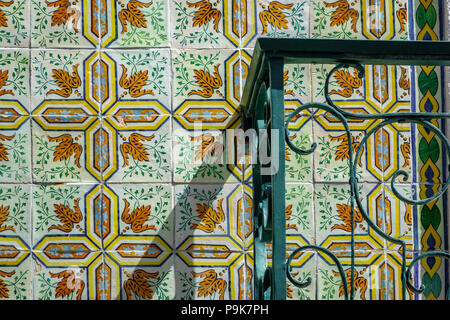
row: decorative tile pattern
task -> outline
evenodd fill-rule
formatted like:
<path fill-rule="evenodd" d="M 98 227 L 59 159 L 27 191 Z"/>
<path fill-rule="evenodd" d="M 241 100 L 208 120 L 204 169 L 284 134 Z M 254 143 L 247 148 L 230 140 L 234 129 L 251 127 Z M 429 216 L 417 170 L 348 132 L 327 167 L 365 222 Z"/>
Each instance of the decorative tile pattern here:
<path fill-rule="evenodd" d="M 240 150 L 239 139 L 241 98 L 257 37 L 395 40 L 438 40 L 441 35 L 437 1 L 419 0 L 304 0 L 119 0 L 13 0 L 0 2 L 0 299 L 102 300 L 185 299 L 254 299 L 253 194 L 251 156 Z M 394 191 L 409 199 L 426 199 L 441 189 L 444 180 L 442 145 L 434 133 L 420 126 L 405 123 L 388 125 L 371 132 L 380 121 L 350 121 L 354 151 L 367 133 L 372 133 L 362 150 L 358 167 L 359 197 L 372 222 L 389 235 L 406 241 L 407 261 L 427 250 L 445 250 L 448 233 L 445 198 L 415 207 L 401 201 Z M 286 147 L 286 246 L 288 254 L 301 246 L 313 244 L 327 248 L 341 259 L 347 279 L 350 275 L 350 208 L 347 166 L 349 143 L 335 117 L 311 108 L 293 118 L 289 126 L 291 143 L 306 150 L 316 141 L 316 152 L 302 157 Z M 363 79 L 353 67 L 336 71 L 330 78 L 330 96 L 339 107 L 355 113 L 411 112 L 438 112 L 444 109 L 441 69 L 433 67 L 365 66 Z M 356 300 L 400 299 L 401 248 L 377 235 L 355 206 L 356 228 Z M 297 254 L 292 261 L 292 277 L 301 282 L 311 277 L 311 285 L 299 289 L 287 280 L 287 299 L 343 299 L 343 285 L 334 263 L 324 253 L 309 251 Z M 306 102 L 325 102 L 323 87 L 332 65 L 297 65 L 285 65 L 284 74 L 285 117 Z M 420 261 L 413 268 L 413 284 L 428 286 L 421 296 L 407 291 L 407 299 L 444 299 L 448 291 L 448 261 L 439 258 Z M 398 176 L 392 189 L 391 180 L 397 170 L 408 172 L 408 179 Z M 268 260 L 273 256 L 269 245 Z"/>

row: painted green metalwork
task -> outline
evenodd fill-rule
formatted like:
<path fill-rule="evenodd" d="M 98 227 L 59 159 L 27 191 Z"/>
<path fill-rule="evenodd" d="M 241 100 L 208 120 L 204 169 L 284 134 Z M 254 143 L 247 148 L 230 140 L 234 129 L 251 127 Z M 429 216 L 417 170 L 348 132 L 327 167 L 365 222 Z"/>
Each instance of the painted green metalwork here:
<path fill-rule="evenodd" d="M 359 197 L 358 180 L 356 174 L 357 162 L 369 137 L 385 126 L 394 123 L 416 123 L 435 133 L 442 143 L 450 160 L 450 144 L 444 133 L 430 121 L 434 119 L 450 119 L 450 113 L 398 113 L 356 114 L 343 110 L 335 104 L 330 97 L 328 88 L 331 76 L 339 69 L 352 67 L 358 70 L 360 78 L 364 76 L 363 64 L 380 65 L 427 65 L 446 66 L 450 65 L 450 42 L 407 41 L 334 40 L 312 39 L 287 39 L 259 38 L 256 44 L 241 103 L 245 129 L 265 130 L 278 129 L 281 134 L 277 137 L 278 153 L 271 152 L 272 160 L 278 160 L 278 169 L 270 175 L 261 174 L 264 166 L 259 157 L 253 167 L 254 205 L 254 253 L 255 257 L 254 274 L 255 299 L 286 299 L 286 277 L 296 287 L 305 287 L 311 283 L 311 277 L 304 282 L 296 281 L 291 274 L 292 258 L 302 251 L 308 250 L 319 251 L 331 258 L 338 268 L 343 284 L 345 299 L 355 299 L 355 286 L 354 271 L 355 267 L 354 212 L 356 206 L 372 230 L 388 241 L 400 245 L 402 254 L 401 278 L 402 282 L 402 297 L 406 300 L 406 288 L 418 294 L 424 291 L 424 287 L 417 288 L 411 282 L 411 268 L 420 260 L 431 256 L 450 259 L 450 253 L 442 251 L 428 251 L 417 256 L 407 266 L 405 241 L 389 236 L 372 221 L 363 206 Z M 352 141 L 348 121 L 370 119 L 382 120 L 363 137 L 355 153 L 349 142 L 349 158 L 351 230 L 351 270 L 350 283 L 347 282 L 343 267 L 339 260 L 330 250 L 314 245 L 303 246 L 292 252 L 286 260 L 285 187 L 285 173 L 284 158 L 285 142 L 294 152 L 304 155 L 314 152 L 316 143 L 306 150 L 296 147 L 289 139 L 289 122 L 301 112 L 308 109 L 319 109 L 328 112 L 343 124 L 348 141 Z M 313 63 L 336 64 L 327 77 L 324 88 L 326 103 L 313 102 L 304 104 L 291 113 L 284 123 L 284 91 L 282 77 L 284 63 Z M 447 190 L 450 180 L 446 182 L 438 192 L 426 199 L 415 200 L 407 198 L 400 194 L 394 185 L 399 177 L 408 180 L 408 172 L 398 169 L 392 176 L 391 187 L 394 194 L 398 199 L 412 205 L 423 205 L 438 198 Z M 272 244 L 272 267 L 267 264 L 267 244 Z M 269 148 L 274 146 L 274 141 L 269 138 Z"/>

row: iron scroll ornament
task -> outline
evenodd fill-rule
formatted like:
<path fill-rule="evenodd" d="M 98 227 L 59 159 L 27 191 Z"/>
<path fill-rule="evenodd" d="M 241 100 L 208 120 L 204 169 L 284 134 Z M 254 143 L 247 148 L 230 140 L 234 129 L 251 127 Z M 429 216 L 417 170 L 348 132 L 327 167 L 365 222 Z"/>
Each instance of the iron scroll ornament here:
<path fill-rule="evenodd" d="M 342 281 L 345 300 L 353 300 L 355 296 L 355 242 L 354 238 L 355 218 L 355 203 L 363 218 L 374 231 L 387 241 L 400 245 L 402 256 L 401 274 L 402 288 L 402 298 L 406 300 L 406 288 L 415 293 L 422 293 L 426 288 L 422 285 L 416 287 L 411 282 L 411 269 L 420 260 L 431 257 L 438 257 L 450 260 L 450 254 L 442 251 L 428 251 L 418 255 L 407 266 L 406 255 L 406 241 L 389 236 L 374 223 L 364 208 L 359 197 L 358 180 L 356 173 L 358 160 L 369 137 L 385 126 L 394 123 L 416 123 L 435 133 L 442 143 L 446 151 L 447 156 L 450 160 L 450 144 L 444 133 L 437 127 L 431 123 L 429 119 L 443 119 L 450 118 L 450 113 L 389 113 L 367 114 L 355 114 L 344 110 L 337 106 L 332 100 L 329 93 L 329 83 L 332 76 L 338 69 L 354 67 L 358 72 L 359 79 L 364 77 L 364 67 L 356 62 L 336 65 L 327 76 L 324 87 L 324 92 L 326 103 L 320 103 L 314 102 L 303 104 L 288 116 L 285 126 L 285 139 L 287 146 L 300 155 L 306 155 L 315 151 L 317 145 L 314 141 L 309 149 L 304 150 L 294 145 L 290 138 L 289 125 L 293 118 L 303 111 L 309 109 L 318 109 L 329 113 L 343 124 L 348 143 L 348 154 L 350 185 L 350 198 L 351 252 L 350 283 L 347 278 L 342 265 L 336 255 L 328 249 L 315 245 L 308 245 L 297 248 L 288 257 L 286 270 L 289 281 L 295 286 L 303 288 L 311 284 L 313 279 L 309 278 L 302 282 L 292 278 L 292 259 L 303 251 L 308 250 L 319 251 L 329 256 L 337 266 Z M 396 179 L 403 177 L 403 181 L 407 181 L 409 176 L 406 171 L 399 169 L 393 173 L 391 180 L 391 188 L 394 195 L 401 201 L 411 205 L 422 205 L 430 202 L 440 197 L 447 190 L 450 180 L 447 180 L 440 190 L 428 198 L 418 200 L 407 198 L 400 193 L 395 186 Z M 367 132 L 354 152 L 351 137 L 348 120 L 366 120 L 369 119 L 383 120 Z M 350 284 L 350 294 L 348 288 Z"/>

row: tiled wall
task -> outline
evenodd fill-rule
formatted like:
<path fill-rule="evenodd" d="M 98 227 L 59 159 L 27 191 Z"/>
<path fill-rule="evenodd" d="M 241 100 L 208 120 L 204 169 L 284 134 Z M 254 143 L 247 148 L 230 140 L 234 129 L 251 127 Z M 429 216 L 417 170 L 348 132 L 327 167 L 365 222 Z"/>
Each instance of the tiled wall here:
<path fill-rule="evenodd" d="M 385 0 L 191 0 L 72 0 L 14 0 L 0 2 L 0 248 L 0 299 L 253 299 L 252 192 L 251 167 L 217 164 L 224 129 L 240 128 L 239 104 L 257 36 L 363 39 L 441 39 L 439 1 Z M 440 141 L 420 127 L 400 124 L 386 127 L 370 138 L 359 161 L 361 197 L 371 216 L 388 234 L 408 241 L 408 260 L 422 250 L 447 249 L 445 207 L 442 199 L 415 209 L 395 198 L 388 182 L 398 168 L 411 172 L 409 180 L 397 186 L 408 197 L 426 198 L 442 184 Z M 349 221 L 349 190 L 346 163 L 348 143 L 343 137 L 342 127 L 323 113 L 298 117 L 291 126 L 292 139 L 298 147 L 318 143 L 315 154 L 303 157 L 287 150 L 286 201 L 288 251 L 305 244 L 321 244 L 341 257 L 348 275 Z M 335 75 L 332 85 L 332 98 L 340 105 L 356 112 L 437 111 L 443 107 L 439 68 L 365 66 L 366 77 L 360 80 L 352 68 Z M 369 228 L 366 222 L 358 221 L 356 230 L 357 252 L 357 299 L 401 299 L 399 247 L 386 242 Z M 343 288 L 332 262 L 319 254 L 305 253 L 293 260 L 295 279 L 314 278 L 311 286 L 301 289 L 288 285 L 288 297 L 298 299 L 342 299 Z M 323 101 L 323 81 L 331 65 L 290 65 L 285 67 L 285 95 L 287 112 L 308 101 Z M 443 298 L 448 286 L 448 263 L 430 258 L 416 267 L 413 278 L 430 286 L 424 295 L 412 298 Z M 355 146 L 376 122 L 351 123 Z"/>

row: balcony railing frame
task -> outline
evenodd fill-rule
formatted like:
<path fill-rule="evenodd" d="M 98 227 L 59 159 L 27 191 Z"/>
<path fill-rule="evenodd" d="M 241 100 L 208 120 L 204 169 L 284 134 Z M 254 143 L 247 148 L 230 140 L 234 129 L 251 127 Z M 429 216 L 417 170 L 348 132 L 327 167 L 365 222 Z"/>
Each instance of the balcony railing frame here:
<path fill-rule="evenodd" d="M 406 258 L 406 241 L 389 236 L 373 222 L 364 208 L 358 195 L 358 180 L 356 174 L 357 163 L 368 137 L 386 125 L 393 123 L 414 123 L 434 132 L 445 148 L 447 157 L 450 155 L 450 144 L 444 133 L 431 120 L 450 118 L 450 113 L 426 113 L 414 112 L 363 114 L 356 114 L 346 111 L 335 104 L 330 97 L 328 89 L 330 78 L 338 69 L 352 67 L 358 69 L 360 78 L 364 76 L 364 65 L 450 66 L 450 42 L 438 41 L 390 41 L 259 38 L 256 43 L 241 102 L 241 110 L 245 129 L 264 130 L 277 130 L 281 133 L 275 141 L 270 141 L 269 145 L 278 144 L 278 154 L 271 154 L 272 160 L 278 160 L 278 169 L 272 174 L 261 174 L 264 167 L 259 158 L 252 164 L 253 174 L 254 279 L 254 299 L 286 300 L 286 276 L 294 286 L 305 287 L 311 283 L 311 277 L 304 282 L 298 281 L 291 276 L 291 260 L 301 252 L 307 250 L 319 251 L 333 260 L 337 267 L 343 284 L 345 299 L 355 299 L 355 221 L 354 212 L 357 207 L 370 227 L 385 240 L 399 245 L 402 257 L 401 276 L 401 290 L 403 299 L 406 299 L 406 288 L 418 294 L 425 290 L 424 286 L 416 287 L 411 282 L 411 268 L 420 260 L 431 256 L 450 259 L 450 253 L 443 251 L 427 251 L 418 255 L 408 264 Z M 327 249 L 316 245 L 309 245 L 298 248 L 287 257 L 286 244 L 285 181 L 285 145 L 295 152 L 304 155 L 315 152 L 316 142 L 307 150 L 303 150 L 293 145 L 289 138 L 289 123 L 296 116 L 308 109 L 322 110 L 332 115 L 341 122 L 347 135 L 347 141 L 352 141 L 348 121 L 374 119 L 381 122 L 367 132 L 355 153 L 349 142 L 349 173 L 351 220 L 351 237 L 350 278 L 348 282 L 342 265 L 336 255 Z M 285 64 L 333 64 L 337 66 L 329 72 L 324 89 L 326 103 L 307 102 L 289 114 L 285 122 L 283 73 Z M 399 200 L 411 205 L 422 205 L 438 198 L 445 192 L 450 181 L 443 183 L 443 188 L 427 199 L 409 199 L 400 194 L 395 187 L 396 179 L 402 177 L 406 181 L 409 173 L 398 169 L 393 175 L 391 181 L 392 191 Z M 267 258 L 268 254 L 267 244 L 271 245 L 272 260 L 270 265 Z"/>

